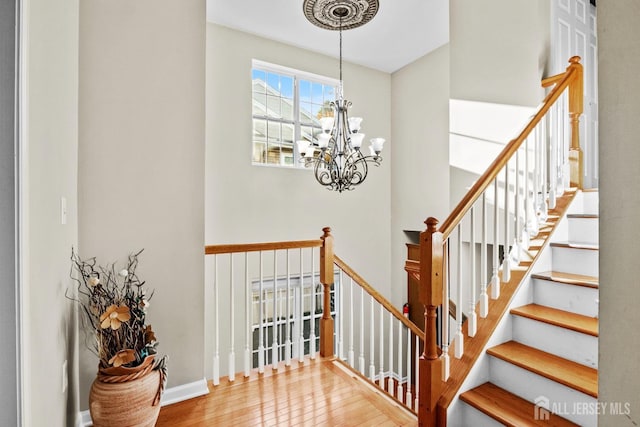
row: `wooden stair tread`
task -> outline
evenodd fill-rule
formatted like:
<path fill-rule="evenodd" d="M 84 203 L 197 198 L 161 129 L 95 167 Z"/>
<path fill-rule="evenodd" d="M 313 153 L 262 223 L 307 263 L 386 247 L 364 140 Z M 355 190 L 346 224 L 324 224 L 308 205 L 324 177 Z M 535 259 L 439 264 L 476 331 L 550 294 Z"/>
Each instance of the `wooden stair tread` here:
<path fill-rule="evenodd" d="M 598 319 L 562 310 L 536 304 L 529 304 L 524 306 L 512 309 L 509 313 L 524 317 L 578 332 L 593 336 L 598 338 Z"/>
<path fill-rule="evenodd" d="M 568 248 L 573 249 L 592 250 L 596 251 L 599 250 L 599 246 L 596 244 L 581 243 L 563 242 L 552 242 L 550 247 Z"/>
<path fill-rule="evenodd" d="M 574 219 L 598 219 L 600 215 L 596 214 L 567 214 L 567 218 Z"/>
<path fill-rule="evenodd" d="M 491 355 L 571 388 L 597 398 L 598 394 L 598 370 L 525 345 L 515 341 L 510 341 L 491 348 L 486 351 Z"/>
<path fill-rule="evenodd" d="M 588 287 L 597 289 L 599 286 L 598 277 L 575 274 L 562 272 L 550 271 L 533 274 L 531 277 L 537 279 L 552 281 L 565 284 Z"/>
<path fill-rule="evenodd" d="M 475 408 L 505 425 L 510 427 L 549 426 L 560 427 L 577 425 L 550 412 L 548 420 L 535 420 L 535 405 L 489 382 L 479 386 L 460 395 L 460 399 Z"/>

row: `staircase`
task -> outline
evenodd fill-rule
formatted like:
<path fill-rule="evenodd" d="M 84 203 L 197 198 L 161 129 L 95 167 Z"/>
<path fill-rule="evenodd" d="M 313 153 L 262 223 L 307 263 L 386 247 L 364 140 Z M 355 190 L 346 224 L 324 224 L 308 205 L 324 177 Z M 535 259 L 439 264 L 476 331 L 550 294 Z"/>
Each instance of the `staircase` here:
<path fill-rule="evenodd" d="M 489 380 L 462 393 L 459 398 L 465 404 L 457 405 L 460 414 L 451 414 L 450 425 L 479 426 L 506 425 L 511 426 L 569 426 L 574 425 L 597 426 L 598 360 L 598 191 L 588 191 L 577 194 L 565 218 L 552 237 L 546 260 L 542 258 L 542 268 L 550 267 L 550 271 L 541 271 L 532 275 L 514 298 L 514 303 L 504 321 L 503 342 L 489 347 L 486 351 L 489 362 L 483 365 L 485 372 L 473 377 Z"/>

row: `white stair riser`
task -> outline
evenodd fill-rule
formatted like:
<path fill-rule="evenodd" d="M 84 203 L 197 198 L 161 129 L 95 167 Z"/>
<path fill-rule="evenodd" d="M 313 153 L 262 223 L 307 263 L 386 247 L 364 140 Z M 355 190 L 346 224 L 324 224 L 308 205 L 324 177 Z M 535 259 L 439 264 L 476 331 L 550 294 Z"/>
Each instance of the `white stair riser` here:
<path fill-rule="evenodd" d="M 531 372 L 497 358 L 491 356 L 490 369 L 491 382 L 498 386 L 531 402 L 535 402 L 538 398 L 542 396 L 548 399 L 551 407 L 559 410 L 558 415 L 584 427 L 597 427 L 597 415 L 578 411 L 584 405 L 596 405 L 597 401 L 595 398 Z"/>
<path fill-rule="evenodd" d="M 598 214 L 599 210 L 599 192 L 583 192 L 583 213 L 588 214 Z"/>
<path fill-rule="evenodd" d="M 554 271 L 593 276 L 599 276 L 599 267 L 598 269 L 599 253 L 597 250 L 592 250 L 571 248 L 559 247 L 552 247 L 552 263 Z"/>
<path fill-rule="evenodd" d="M 534 279 L 533 288 L 533 302 L 537 304 L 592 317 L 598 316 L 598 305 L 597 301 L 599 297 L 598 289 L 581 286 L 571 285 L 540 279 Z"/>
<path fill-rule="evenodd" d="M 599 222 L 598 218 L 569 218 L 568 224 L 569 226 L 569 241 L 573 243 L 585 243 L 597 245 L 599 241 Z"/>
<path fill-rule="evenodd" d="M 596 337 L 520 316 L 514 315 L 513 324 L 513 339 L 521 343 L 558 356 L 593 368 L 597 369 L 598 349 L 598 339 Z"/>
<path fill-rule="evenodd" d="M 455 426 L 462 426 L 485 427 L 500 427 L 504 425 L 491 417 L 490 417 L 469 404 L 464 403 L 460 409 L 462 412 L 461 420 L 460 424 L 455 424 Z"/>

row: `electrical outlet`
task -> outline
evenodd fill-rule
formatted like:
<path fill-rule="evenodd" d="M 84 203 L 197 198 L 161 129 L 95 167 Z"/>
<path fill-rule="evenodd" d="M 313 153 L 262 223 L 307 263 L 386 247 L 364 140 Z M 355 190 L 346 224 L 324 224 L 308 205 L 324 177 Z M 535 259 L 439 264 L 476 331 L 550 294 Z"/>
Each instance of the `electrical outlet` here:
<path fill-rule="evenodd" d="M 65 360 L 62 365 L 62 393 L 64 393 L 67 391 L 68 383 L 68 377 L 67 360 Z"/>

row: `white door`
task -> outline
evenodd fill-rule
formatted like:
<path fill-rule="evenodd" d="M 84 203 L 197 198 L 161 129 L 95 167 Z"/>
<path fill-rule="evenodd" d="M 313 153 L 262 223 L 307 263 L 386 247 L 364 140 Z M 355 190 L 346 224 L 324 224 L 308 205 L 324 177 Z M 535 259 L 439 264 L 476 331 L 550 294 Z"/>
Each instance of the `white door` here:
<path fill-rule="evenodd" d="M 596 10 L 595 1 L 583 0 L 552 0 L 552 13 L 551 74 L 557 74 L 564 71 L 567 67 L 569 58 L 576 55 L 581 57 L 584 68 L 585 91 L 584 104 L 584 112 L 580 124 L 581 145 L 584 155 L 584 188 L 598 188 L 598 110 Z"/>

